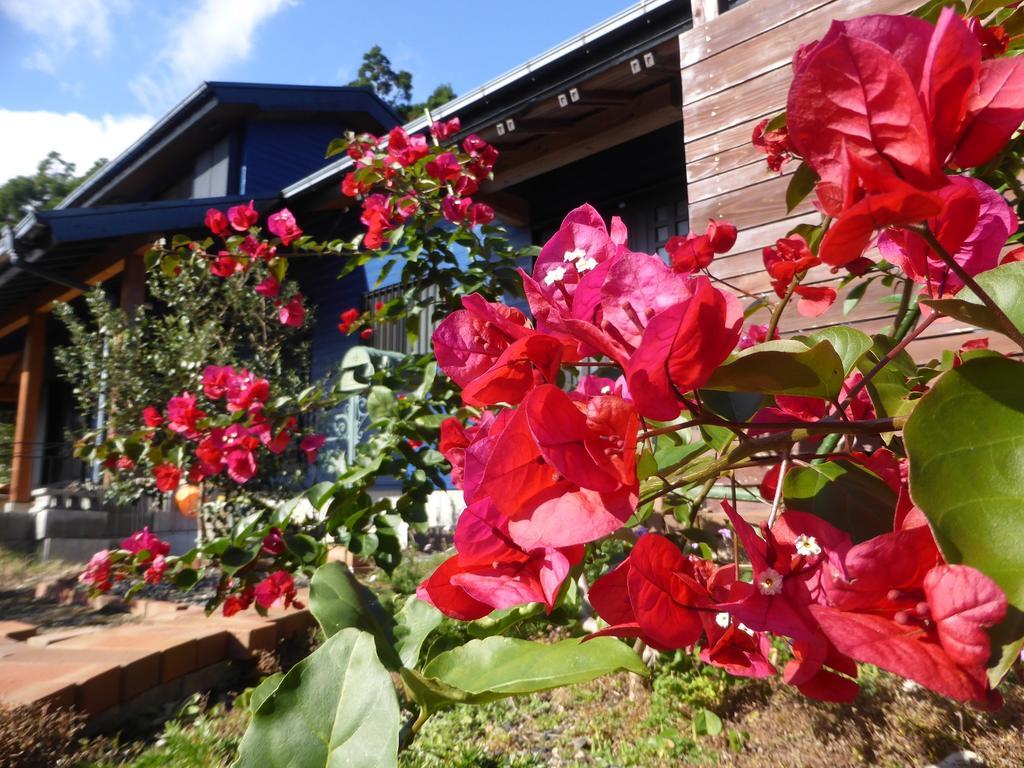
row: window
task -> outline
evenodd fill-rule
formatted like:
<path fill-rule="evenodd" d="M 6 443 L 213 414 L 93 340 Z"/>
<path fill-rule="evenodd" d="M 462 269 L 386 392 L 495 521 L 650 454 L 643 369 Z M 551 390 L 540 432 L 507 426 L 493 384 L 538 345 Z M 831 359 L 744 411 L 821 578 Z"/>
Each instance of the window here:
<path fill-rule="evenodd" d="M 196 159 L 192 180 L 191 198 L 194 199 L 225 196 L 228 191 L 228 181 L 230 161 L 230 137 L 225 137 L 211 148 L 199 155 Z"/>

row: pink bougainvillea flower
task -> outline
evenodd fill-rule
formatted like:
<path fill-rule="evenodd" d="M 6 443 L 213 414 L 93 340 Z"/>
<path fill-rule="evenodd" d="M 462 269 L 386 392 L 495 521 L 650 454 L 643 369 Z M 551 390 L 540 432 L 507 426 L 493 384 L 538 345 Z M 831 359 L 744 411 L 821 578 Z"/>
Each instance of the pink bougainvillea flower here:
<path fill-rule="evenodd" d="M 465 222 L 473 205 L 474 205 L 472 198 L 467 196 L 461 197 L 454 195 L 447 195 L 442 203 L 442 213 L 445 219 L 454 224 L 461 224 Z"/>
<path fill-rule="evenodd" d="M 214 276 L 226 279 L 244 270 L 243 265 L 226 251 L 222 251 L 217 257 L 210 261 L 210 271 Z"/>
<path fill-rule="evenodd" d="M 303 231 L 298 225 L 294 215 L 286 208 L 268 216 L 267 225 L 270 232 L 280 238 L 284 246 L 287 246 L 303 235 Z"/>
<path fill-rule="evenodd" d="M 258 468 L 255 457 L 251 451 L 242 449 L 231 449 L 224 454 L 224 458 L 228 476 L 235 482 L 241 485 L 247 483 L 256 473 Z"/>
<path fill-rule="evenodd" d="M 252 411 L 261 409 L 270 396 L 270 386 L 268 380 L 257 376 L 245 369 L 237 371 L 231 369 L 232 373 L 228 381 L 225 392 L 227 399 L 228 410 L 233 413 L 241 411 Z"/>
<path fill-rule="evenodd" d="M 420 134 L 409 135 L 402 127 L 398 126 L 390 131 L 388 138 L 388 159 L 402 166 L 409 166 L 429 154 L 429 147 L 426 137 Z"/>
<path fill-rule="evenodd" d="M 835 290 L 828 286 L 817 286 L 797 285 L 794 289 L 794 293 L 797 297 L 797 311 L 801 316 L 812 318 L 818 317 L 828 310 L 836 300 L 837 294 Z"/>
<path fill-rule="evenodd" d="M 159 410 L 153 406 L 146 406 L 142 412 L 143 423 L 149 428 L 153 429 L 158 428 L 164 423 L 164 419 Z"/>
<path fill-rule="evenodd" d="M 306 311 L 301 293 L 296 293 L 286 302 L 279 304 L 278 309 L 279 320 L 282 325 L 295 328 L 301 327 L 305 321 Z"/>
<path fill-rule="evenodd" d="M 1002 195 L 978 179 L 955 176 L 950 178 L 950 184 L 936 194 L 945 202 L 942 212 L 928 220 L 927 224 L 944 248 L 967 273 L 973 276 L 999 265 L 1001 250 L 1009 237 L 1017 231 L 1019 221 Z M 913 280 L 924 285 L 930 296 L 937 297 L 956 293 L 964 284 L 916 232 L 905 230 L 888 230 L 879 237 L 879 249 L 884 258 L 897 265 Z"/>
<path fill-rule="evenodd" d="M 144 573 L 144 579 L 147 583 L 152 585 L 159 584 L 162 580 L 165 573 L 168 567 L 168 563 L 163 555 L 158 555 L 152 559 L 149 566 Z"/>
<path fill-rule="evenodd" d="M 311 434 L 302 438 L 299 445 L 300 450 L 304 453 L 308 464 L 315 464 L 318 453 L 322 448 L 326 441 L 326 436 L 317 434 Z"/>
<path fill-rule="evenodd" d="M 781 172 L 783 165 L 792 157 L 793 151 L 789 139 L 787 130 L 785 126 L 772 130 L 766 130 L 770 120 L 766 118 L 758 123 L 754 128 L 752 135 L 752 144 L 767 155 L 766 161 L 770 170 L 777 173 Z"/>
<path fill-rule="evenodd" d="M 709 220 L 705 233 L 699 236 L 692 232 L 684 237 L 677 236 L 670 238 L 666 245 L 673 271 L 685 274 L 689 274 L 708 267 L 716 254 L 727 253 L 734 246 L 737 236 L 737 229 L 731 222 L 720 220 Z"/>
<path fill-rule="evenodd" d="M 258 222 L 259 216 L 254 206 L 254 201 L 250 201 L 247 205 L 239 205 L 229 208 L 227 215 L 228 220 L 232 228 L 238 232 L 246 232 Z"/>
<path fill-rule="evenodd" d="M 988 163 L 1006 144 L 1024 119 L 1024 60 L 1017 56 L 984 60 L 981 69 L 977 90 L 970 99 L 962 131 L 951 159 L 952 164 L 961 168 L 977 167 Z"/>
<path fill-rule="evenodd" d="M 231 233 L 228 219 L 222 211 L 214 208 L 207 209 L 205 220 L 205 225 L 214 235 L 223 237 Z"/>
<path fill-rule="evenodd" d="M 339 318 L 341 322 L 339 322 L 338 327 L 339 331 L 346 334 L 350 332 L 351 329 L 360 318 L 362 313 L 358 310 L 354 308 L 349 308 L 341 313 Z"/>
<path fill-rule="evenodd" d="M 198 408 L 196 396 L 185 392 L 178 396 L 170 398 L 167 405 L 167 428 L 189 439 L 196 439 L 199 435 L 198 423 L 206 418 L 206 413 Z"/>
<path fill-rule="evenodd" d="M 792 645 L 793 659 L 786 663 L 782 677 L 786 683 L 795 687 L 807 697 L 837 703 L 849 703 L 855 700 L 860 690 L 855 680 L 858 673 L 856 661 L 839 652 L 831 642 L 819 631 L 812 641 L 794 641 Z"/>
<path fill-rule="evenodd" d="M 793 280 L 803 273 L 822 262 L 812 253 L 805 239 L 800 234 L 794 234 L 776 241 L 775 247 L 767 246 L 763 248 L 762 257 L 765 268 L 772 281 L 772 287 L 780 298 L 784 296 Z"/>
<path fill-rule="evenodd" d="M 428 174 L 442 183 L 452 182 L 462 174 L 462 169 L 456 154 L 449 152 L 444 152 L 433 159 L 427 162 L 425 167 Z"/>
<path fill-rule="evenodd" d="M 279 282 L 273 275 L 269 275 L 254 287 L 254 291 L 258 294 L 267 298 L 275 298 L 279 296 L 281 287 Z"/>
<path fill-rule="evenodd" d="M 218 366 L 210 365 L 205 368 L 203 372 L 202 379 L 204 394 L 212 400 L 217 400 L 225 395 L 230 385 L 230 383 L 236 376 L 235 370 L 230 366 Z"/>
<path fill-rule="evenodd" d="M 807 513 L 787 511 L 780 516 L 771 529 L 762 524 L 760 538 L 753 526 L 742 519 L 727 501 L 721 505 L 728 515 L 753 567 L 753 583 L 737 582 L 731 602 L 721 607 L 751 629 L 757 631 L 766 631 L 804 641 L 813 641 L 817 631 L 816 622 L 808 608 L 812 603 L 823 602 L 822 573 L 832 568 L 842 568 L 842 559 L 851 546 L 850 537 L 821 518 Z"/>
<path fill-rule="evenodd" d="M 419 587 L 417 595 L 451 617 L 463 620 L 471 620 L 485 616 L 492 611 L 529 603 L 543 603 L 550 612 L 571 568 L 582 560 L 584 552 L 582 545 L 563 548 L 543 548 L 527 551 L 509 541 L 508 520 L 498 512 L 488 498 L 469 505 L 459 517 L 454 536 L 457 554 L 444 563 Z"/>
<path fill-rule="evenodd" d="M 431 133 L 440 143 L 452 137 L 461 131 L 461 123 L 459 117 L 456 116 L 446 121 L 442 120 L 431 124 Z"/>
<path fill-rule="evenodd" d="M 167 555 L 171 549 L 169 543 L 160 539 L 146 526 L 121 542 L 120 548 L 136 555 L 143 552 L 148 553 L 141 562 L 147 562 L 158 555 Z"/>
<path fill-rule="evenodd" d="M 100 592 L 107 592 L 112 586 L 111 573 L 113 565 L 110 551 L 106 549 L 97 552 L 92 556 L 85 570 L 79 577 L 79 582 L 87 585 Z"/>
<path fill-rule="evenodd" d="M 688 296 L 683 297 L 671 307 L 655 315 L 646 326 L 639 346 L 629 359 L 625 371 L 630 393 L 640 414 L 649 418 L 668 421 L 677 417 L 681 409 L 680 395 L 704 385 L 714 371 L 728 356 L 736 346 L 743 321 L 742 307 L 736 298 L 713 287 L 707 277 L 692 278 Z"/>
<path fill-rule="evenodd" d="M 767 325 L 761 324 L 752 324 L 743 329 L 737 343 L 737 350 L 747 349 L 758 344 L 764 343 L 767 339 L 767 333 L 768 329 Z M 779 337 L 777 329 L 773 338 L 778 339 Z"/>
<path fill-rule="evenodd" d="M 273 526 L 264 538 L 261 547 L 262 551 L 273 556 L 278 556 L 284 553 L 286 548 L 281 529 Z"/>
<path fill-rule="evenodd" d="M 486 225 L 492 222 L 495 216 L 493 208 L 485 203 L 477 202 L 471 205 L 468 211 L 467 217 L 470 224 L 474 226 Z"/>
<path fill-rule="evenodd" d="M 293 578 L 286 570 L 278 570 L 268 576 L 255 586 L 253 596 L 257 605 L 263 609 L 269 609 L 273 607 L 288 607 L 292 605 L 302 607 L 295 599 L 297 593 Z"/>

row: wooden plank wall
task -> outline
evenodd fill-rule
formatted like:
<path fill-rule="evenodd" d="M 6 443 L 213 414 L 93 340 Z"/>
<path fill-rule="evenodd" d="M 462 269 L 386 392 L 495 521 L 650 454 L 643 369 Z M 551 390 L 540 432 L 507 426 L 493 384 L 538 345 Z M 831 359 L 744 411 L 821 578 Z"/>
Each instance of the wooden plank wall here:
<path fill-rule="evenodd" d="M 699 232 L 709 218 L 727 218 L 740 228 L 737 245 L 729 255 L 716 257 L 711 272 L 750 293 L 763 294 L 771 291 L 760 250 L 786 234 L 795 224 L 820 219 L 808 201 L 787 216 L 784 191 L 797 164 L 789 163 L 781 176 L 769 171 L 762 155 L 750 142 L 753 127 L 762 119 L 783 111 L 791 78 L 791 58 L 798 45 L 821 38 L 833 19 L 844 19 L 872 13 L 906 13 L 919 5 L 921 0 L 751 0 L 681 34 L 680 49 L 687 184 L 691 228 Z M 825 315 L 809 320 L 789 311 L 780 328 L 787 333 L 846 322 L 872 334 L 889 327 L 896 305 L 886 300 L 891 292 L 876 282 L 853 311 L 844 316 L 842 297 Z M 939 321 L 909 347 L 918 359 L 928 359 L 972 336 L 972 329 L 951 321 Z M 843 276 L 819 266 L 804 279 L 807 284 L 834 285 Z M 1013 345 L 996 334 L 989 335 L 992 346 L 1011 351 Z"/>

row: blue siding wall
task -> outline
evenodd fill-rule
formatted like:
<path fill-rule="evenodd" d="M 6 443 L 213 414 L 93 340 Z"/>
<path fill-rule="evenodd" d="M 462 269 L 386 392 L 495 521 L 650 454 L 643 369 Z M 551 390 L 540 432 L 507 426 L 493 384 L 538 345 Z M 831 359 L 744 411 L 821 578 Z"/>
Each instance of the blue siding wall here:
<path fill-rule="evenodd" d="M 298 281 L 303 292 L 316 309 L 312 328 L 311 351 L 311 374 L 314 381 L 318 380 L 341 362 L 346 351 L 353 346 L 362 343 L 357 335 L 349 336 L 341 333 L 337 328 L 339 313 L 351 307 L 362 308 L 362 298 L 368 287 L 364 271 L 359 269 L 342 279 L 337 279 L 342 262 L 336 258 L 325 257 L 297 260 L 293 261 L 294 266 L 301 266 L 294 276 Z"/>
<path fill-rule="evenodd" d="M 242 194 L 250 196 L 275 195 L 283 188 L 319 169 L 329 162 L 324 157 L 329 141 L 343 135 L 345 129 L 341 124 L 284 122 L 248 121 L 244 129 L 241 158 L 243 168 L 244 187 Z"/>

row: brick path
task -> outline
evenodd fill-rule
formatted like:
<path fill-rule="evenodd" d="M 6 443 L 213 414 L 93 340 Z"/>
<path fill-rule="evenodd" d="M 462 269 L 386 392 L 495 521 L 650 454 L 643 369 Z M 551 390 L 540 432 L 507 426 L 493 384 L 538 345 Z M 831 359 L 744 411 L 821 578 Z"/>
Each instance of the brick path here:
<path fill-rule="evenodd" d="M 144 617 L 141 622 L 110 627 L 82 627 L 39 635 L 32 625 L 16 621 L 0 621 L 0 702 L 15 705 L 43 702 L 79 709 L 91 719 L 124 704 L 152 703 L 154 696 L 168 698 L 209 687 L 223 670 L 227 661 L 252 659 L 258 651 L 272 651 L 279 641 L 306 631 L 315 622 L 308 610 L 271 610 L 266 618 L 252 611 L 226 618 L 218 614 L 207 617 L 201 607 L 142 600 L 132 605 L 133 612 Z M 308 604 L 308 594 L 299 597 Z"/>

